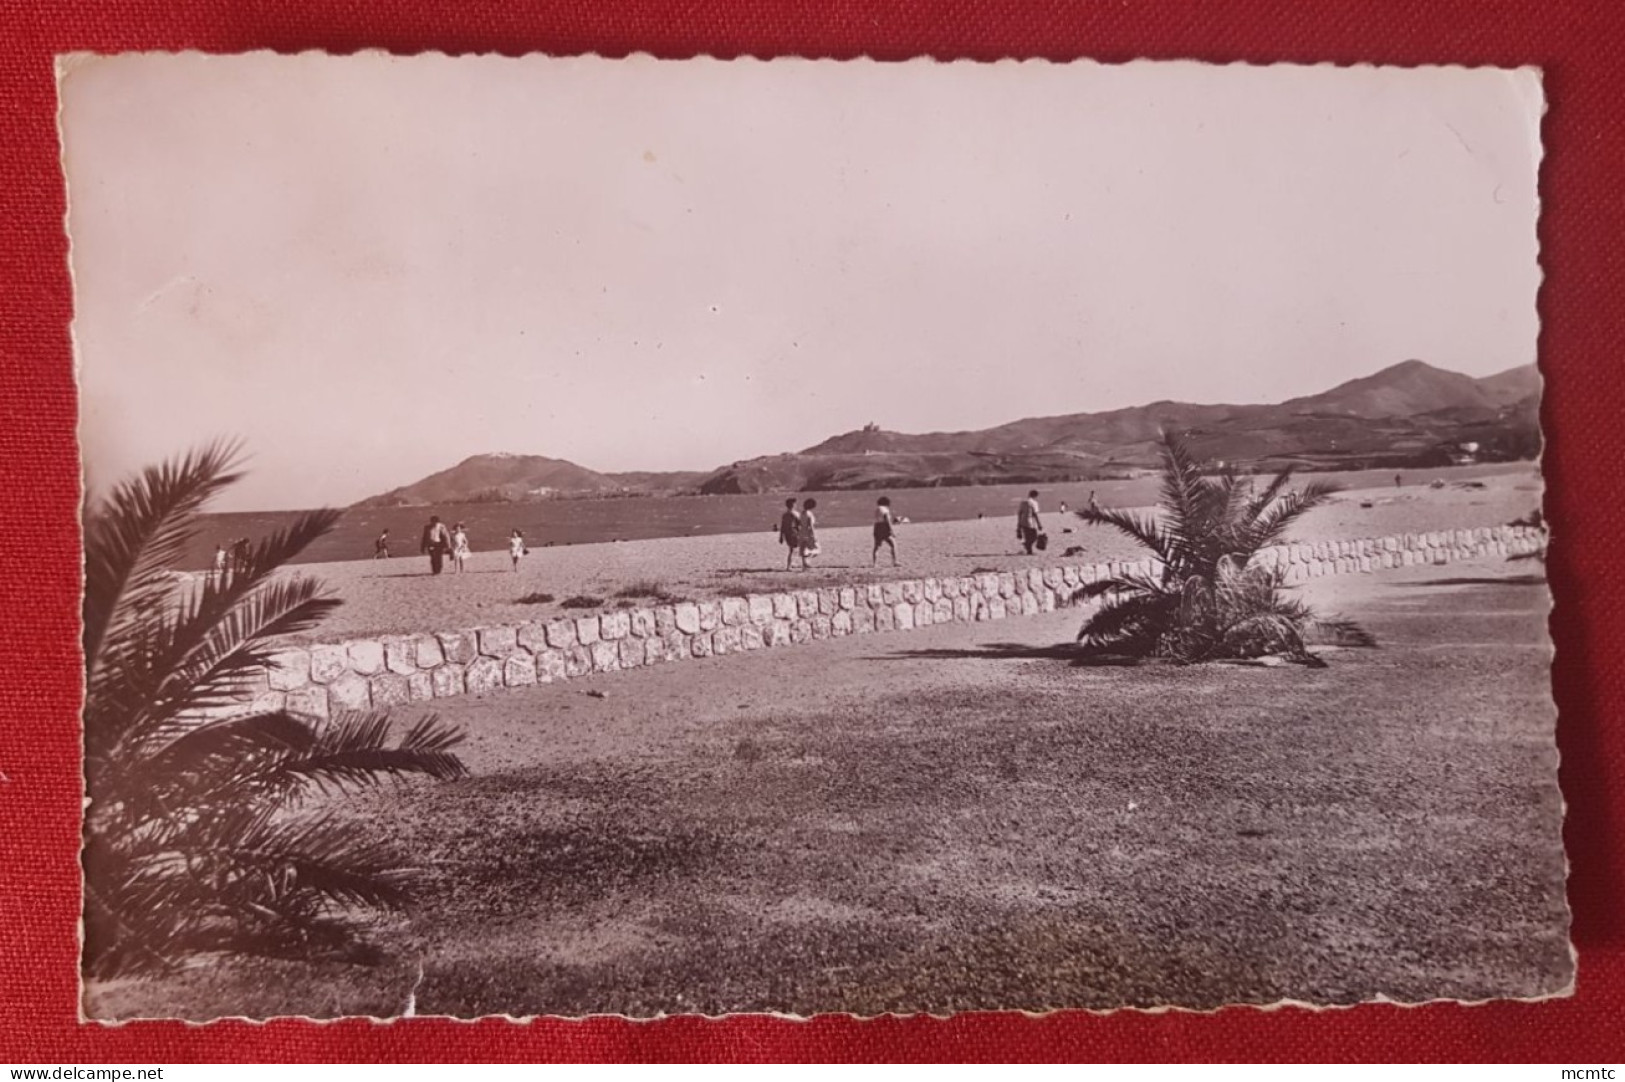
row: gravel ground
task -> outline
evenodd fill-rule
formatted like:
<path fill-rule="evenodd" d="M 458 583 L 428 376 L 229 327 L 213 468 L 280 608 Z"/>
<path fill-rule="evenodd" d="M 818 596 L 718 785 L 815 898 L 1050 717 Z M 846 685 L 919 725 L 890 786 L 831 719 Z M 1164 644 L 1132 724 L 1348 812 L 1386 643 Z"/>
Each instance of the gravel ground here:
<path fill-rule="evenodd" d="M 299 572 L 320 575 L 346 603 L 302 642 L 557 618 L 564 600 L 587 594 L 614 605 L 616 592 L 639 586 L 690 599 L 911 577 L 962 575 L 980 568 L 1001 570 L 1030 566 L 1036 559 L 1019 554 L 1012 519 L 900 525 L 897 536 L 903 567 L 870 569 L 872 539 L 866 527 L 820 530 L 823 553 L 810 572 L 784 572 L 785 551 L 769 533 L 677 538 L 535 549 L 515 574 L 505 552 L 476 552 L 465 574 L 428 575 L 426 557 L 301 565 Z M 1503 524 L 1538 507 L 1541 484 L 1526 466 L 1503 474 L 1473 478 L 1485 487 L 1393 488 L 1344 493 L 1332 504 L 1306 517 L 1294 536 L 1301 540 L 1342 539 Z M 1038 561 L 1056 562 L 1071 545 L 1083 547 L 1079 559 L 1093 562 L 1131 556 L 1135 546 L 1117 533 L 1053 515 L 1047 521 L 1053 548 Z M 551 601 L 520 601 L 537 594 L 551 596 Z"/>
<path fill-rule="evenodd" d="M 1319 580 L 1305 588 L 1314 600 L 1367 623 L 1381 648 L 1334 653 L 1326 670 L 1241 666 L 1076 668 L 1052 644 L 1072 638 L 1076 613 L 832 640 L 791 650 L 716 658 L 445 705 L 469 732 L 467 781 L 410 787 L 363 801 L 366 829 L 387 833 L 434 868 L 435 884 L 415 916 L 385 934 L 392 960 L 375 968 L 231 963 L 167 981 L 100 989 L 91 1009 L 106 1014 L 398 1013 L 415 982 L 417 1014 L 856 1012 L 1314 1002 L 1534 997 L 1561 991 L 1571 979 L 1546 629 L 1547 588 L 1525 565 L 1486 561 Z"/>

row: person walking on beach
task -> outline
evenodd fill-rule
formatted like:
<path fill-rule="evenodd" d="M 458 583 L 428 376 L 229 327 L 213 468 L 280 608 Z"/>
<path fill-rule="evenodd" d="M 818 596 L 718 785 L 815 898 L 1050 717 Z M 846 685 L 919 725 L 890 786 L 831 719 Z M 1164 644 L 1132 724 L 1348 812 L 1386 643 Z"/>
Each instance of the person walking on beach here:
<path fill-rule="evenodd" d="M 437 515 L 432 515 L 424 528 L 420 544 L 420 551 L 428 555 L 432 574 L 437 575 L 442 573 L 444 559 L 451 547 L 450 533 Z"/>
<path fill-rule="evenodd" d="M 389 532 L 386 527 L 375 541 L 374 554 L 374 559 L 388 559 L 390 555 L 389 550 Z"/>
<path fill-rule="evenodd" d="M 1024 547 L 1026 555 L 1032 555 L 1042 533 L 1042 529 L 1038 499 L 1038 490 L 1031 490 L 1021 504 L 1018 511 L 1017 535 Z"/>
<path fill-rule="evenodd" d="M 796 509 L 796 499 L 790 498 L 785 501 L 785 509 L 780 518 L 778 528 L 778 535 L 780 542 L 787 547 L 787 557 L 786 570 L 792 570 L 794 559 L 800 544 L 801 518 Z"/>
<path fill-rule="evenodd" d="M 230 555 L 230 561 L 235 572 L 242 572 L 248 570 L 251 557 L 251 541 L 247 538 L 239 538 L 233 543 Z"/>
<path fill-rule="evenodd" d="M 521 558 L 529 553 L 521 530 L 516 529 L 511 532 L 509 540 L 510 556 L 513 570 L 518 573 Z"/>
<path fill-rule="evenodd" d="M 454 570 L 460 573 L 466 570 L 466 562 L 471 553 L 468 537 L 463 523 L 457 522 L 454 527 L 451 537 L 452 549 L 452 559 Z"/>
<path fill-rule="evenodd" d="M 808 499 L 803 502 L 801 514 L 797 549 L 801 557 L 802 570 L 807 570 L 809 559 L 820 554 L 816 533 L 816 519 L 815 510 L 817 506 L 817 499 Z"/>
<path fill-rule="evenodd" d="M 875 522 L 873 528 L 874 545 L 872 555 L 872 566 L 878 565 L 878 554 L 882 544 L 890 549 L 892 566 L 899 566 L 894 536 L 894 527 L 895 523 L 889 497 L 881 497 L 877 502 Z"/>
<path fill-rule="evenodd" d="M 227 551 L 224 545 L 217 543 L 213 558 L 212 569 L 214 575 L 217 579 L 222 575 L 226 568 L 227 562 Z"/>

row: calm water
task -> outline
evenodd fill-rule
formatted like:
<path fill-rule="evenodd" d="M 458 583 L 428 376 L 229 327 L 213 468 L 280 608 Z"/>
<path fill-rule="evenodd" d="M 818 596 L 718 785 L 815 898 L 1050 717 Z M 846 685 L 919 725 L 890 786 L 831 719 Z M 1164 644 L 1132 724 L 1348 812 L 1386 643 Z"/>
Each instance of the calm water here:
<path fill-rule="evenodd" d="M 607 541 L 774 530 L 786 495 L 720 495 L 567 500 L 527 504 L 498 503 L 348 511 L 333 532 L 310 545 L 299 562 L 320 562 L 371 558 L 375 538 L 384 528 L 390 530 L 392 555 L 416 554 L 421 530 L 430 513 L 465 523 L 474 550 L 502 549 L 511 530 L 522 529 L 531 548 Z M 921 522 L 1013 516 L 1029 485 L 902 489 L 889 493 L 897 516 Z M 1054 513 L 1063 501 L 1074 509 L 1085 506 L 1091 491 L 1103 505 L 1142 506 L 1156 503 L 1158 482 L 1155 477 L 1039 486 L 1041 508 Z M 255 512 L 204 515 L 204 527 L 187 558 L 190 568 L 207 567 L 216 544 L 238 537 L 256 538 L 289 522 L 293 512 Z M 821 527 L 864 525 L 872 522 L 878 492 L 814 493 Z M 1405 484 L 1419 484 L 1440 476 L 1448 481 L 1535 468 L 1532 464 L 1515 463 L 1403 471 Z M 1335 481 L 1350 489 L 1392 486 L 1392 470 L 1305 475 Z"/>

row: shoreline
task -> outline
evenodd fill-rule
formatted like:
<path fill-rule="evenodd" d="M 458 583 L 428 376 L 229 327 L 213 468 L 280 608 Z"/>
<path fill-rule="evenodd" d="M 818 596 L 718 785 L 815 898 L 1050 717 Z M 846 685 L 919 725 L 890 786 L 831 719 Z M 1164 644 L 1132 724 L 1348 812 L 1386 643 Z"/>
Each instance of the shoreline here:
<path fill-rule="evenodd" d="M 316 629 L 285 641 L 299 644 L 443 628 L 537 621 L 652 604 L 918 578 L 1009 571 L 1064 562 L 1083 563 L 1142 558 L 1145 554 L 1123 535 L 1050 511 L 1044 515 L 1051 546 L 1043 555 L 1024 556 L 1016 543 L 1013 518 L 903 523 L 896 529 L 900 566 L 892 569 L 883 549 L 881 566 L 871 567 L 872 536 L 869 526 L 835 526 L 818 530 L 823 553 L 808 571 L 784 571 L 786 551 L 769 531 L 597 542 L 534 548 L 514 573 L 505 550 L 475 551 L 465 573 L 428 574 L 427 558 L 414 553 L 385 560 L 360 559 L 292 565 L 284 573 L 316 576 L 345 602 Z M 1326 506 L 1304 517 L 1289 539 L 1306 542 L 1503 525 L 1541 505 L 1541 484 L 1517 472 L 1483 478 L 1483 488 L 1456 487 L 1346 490 Z M 561 603 L 574 597 L 595 598 L 600 604 L 567 608 Z"/>

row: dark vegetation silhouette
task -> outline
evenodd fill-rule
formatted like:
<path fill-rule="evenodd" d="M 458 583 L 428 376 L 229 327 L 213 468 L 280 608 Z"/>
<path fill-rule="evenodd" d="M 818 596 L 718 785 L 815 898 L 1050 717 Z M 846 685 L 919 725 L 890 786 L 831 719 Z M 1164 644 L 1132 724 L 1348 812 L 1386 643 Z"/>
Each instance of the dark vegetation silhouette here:
<path fill-rule="evenodd" d="M 393 740 L 388 716 L 373 712 L 340 713 L 328 720 L 300 715 L 273 704 L 221 719 L 221 708 L 240 707 L 254 694 L 279 637 L 311 628 L 340 603 L 312 578 L 273 573 L 336 522 L 338 511 L 311 511 L 251 547 L 245 560 L 216 574 L 189 578 L 174 571 L 208 500 L 239 478 L 237 445 L 218 443 L 146 470 L 115 488 L 86 512 L 84 616 L 85 698 L 84 970 L 90 977 L 173 968 L 200 952 L 222 952 L 307 958 L 358 958 L 367 955 L 366 917 L 407 905 L 421 875 L 389 846 L 360 837 L 343 814 L 343 794 L 409 775 L 454 779 L 466 770 L 452 750 L 463 734 L 430 715 Z"/>
<path fill-rule="evenodd" d="M 1124 573 L 1084 585 L 1074 597 L 1101 602 L 1077 637 L 1094 654 L 1189 663 L 1275 656 L 1314 667 L 1326 664 L 1307 648 L 1313 642 L 1374 646 L 1372 638 L 1354 622 L 1319 617 L 1310 606 L 1287 592 L 1283 569 L 1253 562 L 1259 551 L 1282 542 L 1293 523 L 1334 496 L 1337 487 L 1317 481 L 1289 491 L 1291 469 L 1282 471 L 1255 490 L 1253 480 L 1228 469 L 1214 472 L 1192 455 L 1182 437 L 1167 431 L 1161 438 L 1161 502 L 1156 514 L 1148 516 L 1113 508 L 1088 507 L 1075 513 L 1086 523 L 1116 528 L 1150 551 L 1157 569 L 1153 574 Z"/>

